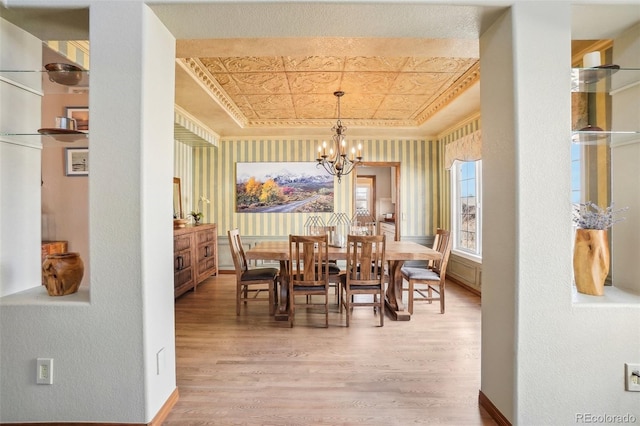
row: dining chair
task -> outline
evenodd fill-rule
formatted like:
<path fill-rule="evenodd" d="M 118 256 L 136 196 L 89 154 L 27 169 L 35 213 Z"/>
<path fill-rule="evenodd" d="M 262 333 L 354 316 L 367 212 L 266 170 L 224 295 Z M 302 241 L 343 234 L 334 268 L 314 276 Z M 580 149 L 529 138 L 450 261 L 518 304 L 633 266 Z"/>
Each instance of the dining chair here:
<path fill-rule="evenodd" d="M 268 301 L 270 315 L 274 315 L 275 311 L 276 295 L 276 289 L 279 278 L 279 269 L 275 268 L 267 267 L 249 269 L 238 228 L 228 231 L 228 238 L 235 269 L 236 281 L 236 315 L 240 314 L 241 303 L 247 304 L 249 302 L 263 302 Z M 268 291 L 268 299 L 264 297 L 257 297 L 264 291 Z"/>
<path fill-rule="evenodd" d="M 325 327 L 328 327 L 329 268 L 328 255 L 328 238 L 326 234 L 318 236 L 289 235 L 289 250 L 290 256 L 288 264 L 289 274 L 289 326 L 293 327 L 296 309 L 300 307 L 316 308 L 321 306 L 325 316 Z M 324 303 L 314 303 L 310 296 L 323 296 Z M 304 296 L 304 302 L 296 302 L 296 296 Z"/>
<path fill-rule="evenodd" d="M 347 239 L 347 259 L 346 270 L 342 277 L 342 291 L 340 310 L 344 307 L 346 311 L 346 324 L 348 328 L 350 321 L 350 315 L 354 306 L 372 306 L 379 316 L 380 326 L 384 326 L 384 284 L 388 279 L 384 269 L 386 248 L 386 235 L 363 236 L 349 235 Z M 362 299 L 359 295 L 370 295 L 374 297 L 372 301 Z"/>
<path fill-rule="evenodd" d="M 330 288 L 334 288 L 337 303 L 339 306 L 340 300 L 340 279 L 341 270 L 336 260 L 329 260 L 329 284 Z M 309 228 L 313 232 L 308 235 L 322 235 L 326 234 L 328 238 L 328 245 L 334 245 L 335 241 L 336 226 L 328 225 L 320 225 Z M 307 296 L 308 303 L 311 297 L 312 296 Z"/>
<path fill-rule="evenodd" d="M 426 301 L 429 303 L 440 300 L 440 311 L 443 315 L 445 311 L 445 286 L 446 270 L 451 249 L 452 242 L 450 232 L 442 229 L 437 229 L 433 249 L 441 253 L 441 258 L 437 260 L 433 260 L 429 261 L 426 267 L 413 267 L 403 266 L 401 269 L 402 279 L 408 281 L 408 309 L 410 314 L 413 314 L 413 307 L 414 301 Z"/>

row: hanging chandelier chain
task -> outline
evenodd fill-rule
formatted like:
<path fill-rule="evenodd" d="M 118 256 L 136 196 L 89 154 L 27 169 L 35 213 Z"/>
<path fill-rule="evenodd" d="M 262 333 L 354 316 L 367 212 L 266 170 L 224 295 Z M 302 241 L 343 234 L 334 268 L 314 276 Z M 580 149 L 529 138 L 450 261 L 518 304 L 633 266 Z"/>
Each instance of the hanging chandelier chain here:
<path fill-rule="evenodd" d="M 342 127 L 341 120 L 341 98 L 344 94 L 345 93 L 341 91 L 337 91 L 333 93 L 335 94 L 333 95 L 337 97 L 337 125 L 340 129 Z"/>

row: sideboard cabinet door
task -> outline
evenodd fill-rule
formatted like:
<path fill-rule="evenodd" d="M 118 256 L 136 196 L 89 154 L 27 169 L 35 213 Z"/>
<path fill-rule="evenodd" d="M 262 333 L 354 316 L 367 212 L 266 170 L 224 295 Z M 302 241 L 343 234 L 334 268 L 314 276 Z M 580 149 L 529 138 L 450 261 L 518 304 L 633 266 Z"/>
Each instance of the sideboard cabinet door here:
<path fill-rule="evenodd" d="M 195 291 L 199 283 L 213 275 L 217 275 L 218 269 L 217 224 L 202 224 L 200 225 L 188 225 L 182 228 L 174 228 L 174 297 L 178 297 L 191 289 Z"/>
<path fill-rule="evenodd" d="M 174 297 L 177 297 L 194 287 L 194 269 L 192 263 L 193 240 L 191 232 L 186 234 L 174 235 Z"/>
<path fill-rule="evenodd" d="M 197 282 L 199 283 L 211 276 L 217 274 L 217 226 L 215 225 L 196 231 L 197 251 Z"/>

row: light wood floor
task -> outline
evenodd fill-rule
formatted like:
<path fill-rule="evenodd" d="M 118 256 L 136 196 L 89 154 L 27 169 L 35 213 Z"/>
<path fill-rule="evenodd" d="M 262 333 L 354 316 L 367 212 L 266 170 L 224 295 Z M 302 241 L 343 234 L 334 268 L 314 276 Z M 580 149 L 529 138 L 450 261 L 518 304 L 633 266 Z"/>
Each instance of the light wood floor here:
<path fill-rule="evenodd" d="M 447 285 L 447 314 L 440 315 L 438 305 L 416 304 L 411 322 L 395 322 L 387 316 L 381 329 L 371 308 L 355 308 L 349 329 L 345 326 L 344 314 L 339 314 L 335 305 L 329 317 L 329 328 L 322 328 L 324 320 L 321 314 L 298 311 L 294 327 L 269 317 L 267 304 L 251 304 L 235 317 L 235 275 L 224 274 L 206 281 L 194 292 L 189 292 L 176 300 L 176 333 L 177 379 L 180 398 L 163 425 L 399 425 L 422 424 L 459 425 L 495 425 L 478 403 L 480 380 L 480 299 L 454 284 Z"/>

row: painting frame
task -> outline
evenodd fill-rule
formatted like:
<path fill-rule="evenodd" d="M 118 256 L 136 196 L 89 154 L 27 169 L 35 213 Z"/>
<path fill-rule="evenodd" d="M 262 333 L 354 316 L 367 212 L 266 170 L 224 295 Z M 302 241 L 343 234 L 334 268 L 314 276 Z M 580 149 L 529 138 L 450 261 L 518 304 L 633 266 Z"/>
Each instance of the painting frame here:
<path fill-rule="evenodd" d="M 73 147 L 71 148 L 65 148 L 65 176 L 88 176 L 89 168 L 88 147 Z"/>
<path fill-rule="evenodd" d="M 76 120 L 76 130 L 83 132 L 89 132 L 89 108 L 86 106 L 69 106 L 65 108 L 65 116 L 68 118 L 72 118 Z"/>
<path fill-rule="evenodd" d="M 334 177 L 330 175 L 322 168 L 317 168 L 317 162 L 274 162 L 236 162 L 236 173 L 235 180 L 236 194 L 235 213 L 332 213 L 334 209 L 335 182 Z"/>

